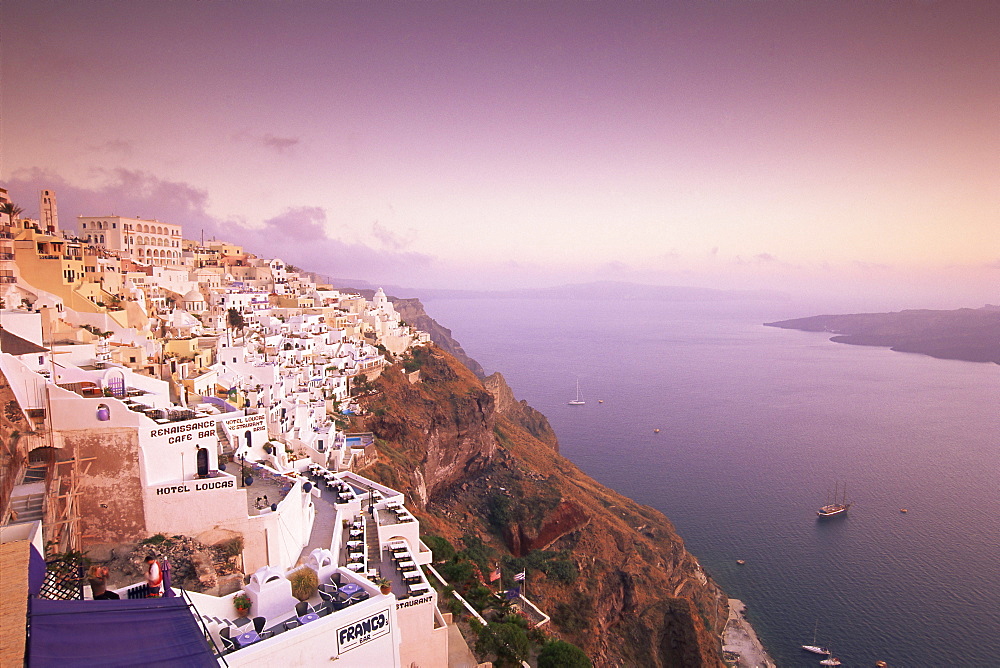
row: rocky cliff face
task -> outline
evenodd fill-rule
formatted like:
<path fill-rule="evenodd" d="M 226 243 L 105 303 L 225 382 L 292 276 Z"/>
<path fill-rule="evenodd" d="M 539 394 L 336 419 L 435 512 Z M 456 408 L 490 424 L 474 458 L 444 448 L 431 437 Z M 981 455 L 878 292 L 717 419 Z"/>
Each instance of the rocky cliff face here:
<path fill-rule="evenodd" d="M 529 556 L 542 566 L 528 569 L 529 597 L 551 616 L 553 630 L 584 649 L 598 666 L 722 666 L 719 637 L 727 616 L 727 598 L 705 574 L 664 515 L 599 485 L 532 432 L 539 430 L 536 416 L 525 421 L 525 405 L 516 401 L 501 376 L 490 377 L 489 390 L 469 371 L 444 352 L 436 350 L 424 359 L 419 383 L 411 385 L 398 367 L 387 369 L 376 382 L 377 393 L 365 399 L 369 413 L 358 426 L 369 427 L 379 440 L 380 461 L 369 474 L 410 494 L 419 504 L 418 514 L 425 532 L 443 536 L 457 545 L 476 543 L 500 560 Z"/>
<path fill-rule="evenodd" d="M 497 414 L 506 418 L 528 431 L 534 437 L 558 451 L 558 439 L 547 418 L 540 412 L 531 407 L 525 400 L 518 401 L 503 377 L 498 371 L 484 379 L 483 383 L 486 388 L 495 399 Z"/>
<path fill-rule="evenodd" d="M 483 378 L 485 373 L 481 365 L 474 359 L 467 355 L 463 348 L 452 336 L 451 330 L 443 326 L 426 314 L 423 304 L 417 298 L 403 298 L 390 297 L 391 301 L 402 319 L 406 323 L 428 333 L 435 344 L 452 355 L 475 374 L 478 378 Z"/>

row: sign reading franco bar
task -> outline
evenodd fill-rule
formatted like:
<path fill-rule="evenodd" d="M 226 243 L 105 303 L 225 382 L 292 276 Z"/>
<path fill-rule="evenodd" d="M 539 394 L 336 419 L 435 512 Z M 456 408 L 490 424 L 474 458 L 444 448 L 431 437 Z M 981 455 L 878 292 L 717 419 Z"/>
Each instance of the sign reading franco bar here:
<path fill-rule="evenodd" d="M 216 420 L 212 418 L 169 423 L 165 425 L 150 428 L 149 437 L 157 445 L 171 445 L 181 443 L 194 443 L 206 438 L 217 437 Z"/>
<path fill-rule="evenodd" d="M 389 610 L 387 609 L 338 629 L 337 634 L 338 652 L 342 654 L 370 641 L 387 634 L 390 632 L 390 623 Z"/>

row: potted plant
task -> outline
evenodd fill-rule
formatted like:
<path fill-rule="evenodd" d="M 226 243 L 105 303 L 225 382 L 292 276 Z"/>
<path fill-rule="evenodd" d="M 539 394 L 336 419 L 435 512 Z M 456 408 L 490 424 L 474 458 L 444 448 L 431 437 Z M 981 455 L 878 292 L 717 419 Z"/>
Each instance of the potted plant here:
<path fill-rule="evenodd" d="M 287 577 L 291 584 L 292 591 L 292 595 L 300 601 L 307 601 L 317 593 L 319 582 L 317 572 L 308 567 L 303 567 L 289 574 Z"/>
<path fill-rule="evenodd" d="M 233 599 L 234 606 L 239 616 L 243 617 L 247 617 L 251 606 L 251 602 L 248 596 L 243 592 L 239 592 Z"/>
<path fill-rule="evenodd" d="M 391 583 L 386 577 L 380 577 L 375 580 L 375 584 L 379 587 L 382 594 L 387 596 L 391 591 Z"/>

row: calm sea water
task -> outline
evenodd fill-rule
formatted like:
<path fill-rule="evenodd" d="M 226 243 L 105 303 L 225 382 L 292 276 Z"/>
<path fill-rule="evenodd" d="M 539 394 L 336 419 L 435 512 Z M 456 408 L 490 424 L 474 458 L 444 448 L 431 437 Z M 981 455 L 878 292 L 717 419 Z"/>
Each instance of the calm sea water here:
<path fill-rule="evenodd" d="M 787 304 L 686 304 L 634 301 L 620 303 L 525 300 L 428 300 L 426 307 L 488 371 L 501 370 L 517 395 L 547 415 L 559 436 L 562 453 L 599 481 L 668 515 L 689 547 L 730 596 L 746 601 L 751 621 L 779 666 L 818 666 L 818 658 L 799 649 L 819 627 L 817 642 L 831 647 L 846 666 L 871 666 L 880 659 L 895 667 L 1000 666 L 1000 367 L 831 343 L 824 335 L 762 327 L 764 321 L 815 314 L 815 309 Z M 814 511 L 827 501 L 835 482 L 846 483 L 853 506 L 848 517 L 818 522 Z M 587 405 L 570 407 L 578 378 Z"/>

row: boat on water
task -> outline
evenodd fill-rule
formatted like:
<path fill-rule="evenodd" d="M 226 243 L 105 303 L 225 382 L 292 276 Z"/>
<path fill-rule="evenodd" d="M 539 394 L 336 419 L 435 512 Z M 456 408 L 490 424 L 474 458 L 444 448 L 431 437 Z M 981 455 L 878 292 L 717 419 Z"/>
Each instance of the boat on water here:
<path fill-rule="evenodd" d="M 585 405 L 586 401 L 582 399 L 580 394 L 579 379 L 577 381 L 577 389 L 576 398 L 568 402 L 568 405 Z"/>
<path fill-rule="evenodd" d="M 830 656 L 830 658 L 822 660 L 819 663 L 824 666 L 841 666 L 841 661 L 835 657 Z"/>
<path fill-rule="evenodd" d="M 842 494 L 843 495 L 839 495 L 839 484 L 835 484 L 835 488 L 832 502 L 829 503 L 820 508 L 817 512 L 818 518 L 827 518 L 845 515 L 852 504 L 846 501 L 846 484 Z"/>
<path fill-rule="evenodd" d="M 831 650 L 825 648 L 820 646 L 814 645 L 801 645 L 802 649 L 816 654 L 828 656 L 831 654 Z"/>
<path fill-rule="evenodd" d="M 802 649 L 815 654 L 829 656 L 833 653 L 828 649 L 816 644 L 816 638 L 818 630 L 818 618 L 814 630 L 813 644 L 809 645 L 801 645 Z"/>

